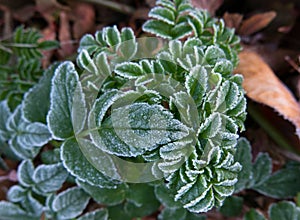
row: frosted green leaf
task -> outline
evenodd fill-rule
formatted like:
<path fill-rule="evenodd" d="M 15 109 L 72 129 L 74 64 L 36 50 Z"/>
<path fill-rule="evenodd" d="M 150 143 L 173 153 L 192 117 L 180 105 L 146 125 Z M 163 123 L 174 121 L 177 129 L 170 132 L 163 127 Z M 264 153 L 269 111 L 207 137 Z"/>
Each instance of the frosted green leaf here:
<path fill-rule="evenodd" d="M 68 172 L 66 171 L 61 163 L 57 163 L 59 164 L 45 165 L 41 165 L 36 168 L 33 174 L 33 179 L 35 183 L 34 186 L 33 190 L 39 194 L 43 194 L 42 195 L 56 191 L 61 188 L 62 185 L 65 181 L 68 176 Z"/>
<path fill-rule="evenodd" d="M 105 76 L 107 76 L 111 75 L 111 71 L 110 66 L 107 59 L 108 59 L 106 53 L 102 52 L 100 53 L 94 58 L 95 60 L 95 62 L 97 66 L 99 73 Z"/>
<path fill-rule="evenodd" d="M 239 192 L 247 187 L 247 185 L 249 181 L 252 177 L 252 160 L 251 147 L 249 142 L 244 138 L 240 138 L 238 141 L 237 145 L 237 149 L 234 158 L 235 156 L 235 161 L 239 162 L 242 166 L 242 170 L 239 172 L 238 177 L 238 181 L 235 186 L 235 192 Z"/>
<path fill-rule="evenodd" d="M 29 160 L 25 160 L 19 165 L 17 175 L 18 176 L 18 180 L 22 186 L 28 187 L 35 183 L 34 182 L 32 178 L 34 172 L 34 168 L 33 163 Z"/>
<path fill-rule="evenodd" d="M 204 123 L 202 123 L 199 129 L 199 133 L 202 138 L 211 138 L 217 135 L 222 126 L 222 122 L 220 114 L 216 113 L 214 113 L 210 115 L 210 116 L 205 119 Z"/>
<path fill-rule="evenodd" d="M 161 7 L 157 6 L 159 7 L 153 7 L 155 8 L 151 9 L 149 13 L 149 17 L 157 19 L 163 21 L 168 24 L 173 25 L 175 24 L 175 15 L 173 11 L 167 8 Z"/>
<path fill-rule="evenodd" d="M 71 62 L 68 61 L 61 64 L 55 71 L 55 75 L 52 80 L 52 85 L 50 97 L 51 102 L 50 105 L 50 110 L 47 117 L 48 126 L 52 134 L 55 139 L 62 140 L 73 136 L 74 132 L 80 132 L 84 124 L 85 119 L 86 115 L 86 109 L 81 86 L 79 80 L 79 78 L 74 66 Z M 73 124 L 77 126 L 73 128 Z"/>
<path fill-rule="evenodd" d="M 128 61 L 132 59 L 135 55 L 137 51 L 138 47 L 138 42 L 137 44 L 136 39 L 133 30 L 130 28 L 122 28 L 121 33 L 121 37 L 122 43 L 117 46 L 117 50 L 119 54 L 122 59 L 120 60 Z"/>
<path fill-rule="evenodd" d="M 271 220 L 299 220 L 300 218 L 300 208 L 295 206 L 295 204 L 291 202 L 285 201 L 283 201 L 276 204 L 272 204 L 269 209 L 268 213 Z"/>
<path fill-rule="evenodd" d="M 15 186 L 10 187 L 7 193 L 7 199 L 11 202 L 15 202 L 13 203 L 24 201 L 24 200 L 26 196 L 26 192 L 27 190 L 23 188 L 24 187 L 17 185 L 13 185 Z"/>
<path fill-rule="evenodd" d="M 204 56 L 204 57 L 208 64 L 213 65 L 218 61 L 223 58 L 226 58 L 225 55 L 224 51 L 218 47 L 216 46 L 209 46 L 206 50 Z"/>
<path fill-rule="evenodd" d="M 78 55 L 76 60 L 79 67 L 84 70 L 89 72 L 90 73 L 97 75 L 99 75 L 98 69 L 92 58 L 90 56 L 87 50 L 83 49 Z"/>
<path fill-rule="evenodd" d="M 8 119 L 11 115 L 11 113 L 6 101 L 1 101 L 0 104 L 0 142 L 3 142 L 9 139 L 10 137 L 9 131 L 7 130 L 6 123 Z"/>
<path fill-rule="evenodd" d="M 255 160 L 255 161 L 253 165 L 253 181 L 250 182 L 251 186 L 258 186 L 265 182 L 269 177 L 271 175 L 272 169 L 272 161 L 268 154 L 266 153 L 260 153 Z"/>
<path fill-rule="evenodd" d="M 95 40 L 95 39 L 91 34 L 87 34 L 83 36 L 80 41 L 80 45 L 78 49 L 78 53 L 79 53 L 84 49 L 88 51 L 89 53 L 90 54 L 91 54 L 97 50 L 97 49 L 101 48 L 102 44 L 99 44 L 99 42 Z"/>
<path fill-rule="evenodd" d="M 19 158 L 24 160 L 28 159 L 32 159 L 36 157 L 40 150 L 40 148 L 36 147 L 33 146 L 32 148 L 28 149 L 24 148 L 17 140 L 17 138 L 14 138 L 9 140 L 9 146 L 14 155 L 15 155 Z"/>
<path fill-rule="evenodd" d="M 101 188 L 102 187 L 93 186 L 85 182 L 84 182 L 77 180 L 77 184 L 92 197 L 92 199 L 96 201 L 97 203 L 106 205 L 111 206 L 116 205 L 121 203 L 125 200 L 127 187 L 124 185 L 118 185 L 117 188 L 113 189 Z"/>
<path fill-rule="evenodd" d="M 112 47 L 117 45 L 117 44 L 121 43 L 121 38 L 119 30 L 118 31 L 117 26 L 112 26 L 114 27 L 108 27 L 104 28 L 103 33 L 104 31 L 105 40 L 108 45 Z"/>
<path fill-rule="evenodd" d="M 225 76 L 232 74 L 233 70 L 233 66 L 231 62 L 229 60 L 225 59 L 222 59 L 218 61 L 217 62 L 214 67 L 213 70 L 215 72 L 221 73 L 224 77 Z"/>
<path fill-rule="evenodd" d="M 39 150 L 37 147 L 40 147 L 47 143 L 51 138 L 51 135 L 46 125 L 38 122 L 31 123 L 25 120 L 22 114 L 22 109 L 20 104 L 15 110 L 13 114 L 8 118 L 7 123 L 7 128 L 11 134 L 11 139 L 9 140 L 9 144 L 11 148 L 18 157 L 26 159 L 27 158 L 33 158 L 37 154 Z"/>
<path fill-rule="evenodd" d="M 77 219 L 78 220 L 109 220 L 108 210 L 103 208 L 101 209 L 99 209 L 92 212 L 89 212 L 82 216 Z"/>
<path fill-rule="evenodd" d="M 243 219 L 244 220 L 266 220 L 266 218 L 260 213 L 254 209 L 252 208 L 251 210 L 246 213 Z"/>
<path fill-rule="evenodd" d="M 71 219 L 76 217 L 81 214 L 86 207 L 88 203 L 90 198 L 83 190 L 78 187 L 74 187 L 66 190 L 57 195 L 53 201 L 52 206 L 53 210 L 56 214 L 56 216 L 58 220 Z"/>
<path fill-rule="evenodd" d="M 185 22 L 182 22 L 173 27 L 171 31 L 172 33 L 172 39 L 181 39 L 188 36 L 192 34 L 192 30 L 190 26 Z"/>
<path fill-rule="evenodd" d="M 166 207 L 168 207 L 174 209 L 178 209 L 182 207 L 182 204 L 179 202 L 174 200 L 174 198 L 170 192 L 171 190 L 167 188 L 165 184 L 160 184 L 155 187 L 155 194 L 158 200 Z"/>
<path fill-rule="evenodd" d="M 207 72 L 205 68 L 200 66 L 197 66 L 192 69 L 186 79 L 185 86 L 187 89 L 188 93 L 192 96 L 194 100 L 196 105 L 199 106 L 202 104 L 203 98 L 208 88 L 208 76 Z"/>
<path fill-rule="evenodd" d="M 114 70 L 116 74 L 117 74 L 124 77 L 129 79 L 136 78 L 142 75 L 143 75 L 143 69 L 137 63 L 129 62 L 122 62 L 124 63 L 117 64 Z"/>
<path fill-rule="evenodd" d="M 27 191 L 25 199 L 21 202 L 22 206 L 27 212 L 27 213 L 31 213 L 36 216 L 39 217 L 40 217 L 43 211 L 43 206 L 37 199 L 33 197 L 31 191 Z"/>
<path fill-rule="evenodd" d="M 158 105 L 151 105 L 144 103 L 137 103 L 112 110 L 112 115 L 101 124 L 99 131 L 103 145 L 103 150 L 119 156 L 135 156 L 143 154 L 146 150 L 152 150 L 158 147 L 158 145 L 163 145 L 173 141 L 179 140 L 188 135 L 188 131 L 187 127 L 177 120 L 173 119 L 173 115 Z"/>
<path fill-rule="evenodd" d="M 115 188 L 118 182 L 111 179 L 103 174 L 99 171 L 92 165 L 90 163 L 83 154 L 80 149 L 76 140 L 74 139 L 69 139 L 62 144 L 61 151 L 61 157 L 64 166 L 72 175 L 76 177 L 80 180 L 86 182 L 93 185 L 105 188 Z M 94 150 L 97 151 L 97 149 L 94 145 Z M 88 146 L 93 148 L 93 145 Z"/>
<path fill-rule="evenodd" d="M 145 22 L 143 26 L 143 31 L 148 32 L 162 38 L 171 40 L 172 38 L 171 34 L 172 26 L 173 25 L 171 25 L 159 20 L 149 20 Z"/>
<path fill-rule="evenodd" d="M 59 63 L 56 63 L 52 65 L 46 70 L 45 70 L 43 75 L 40 79 L 38 83 L 35 85 L 25 94 L 23 102 L 23 109 L 24 117 L 28 120 L 32 122 L 37 122 L 46 123 L 46 117 L 50 107 L 50 97 L 51 81 L 54 74 L 55 69 L 58 67 Z"/>
<path fill-rule="evenodd" d="M 300 190 L 300 171 L 299 167 L 288 167 L 275 172 L 274 174 L 263 179 L 263 183 L 262 181 L 259 181 L 260 185 L 254 185 L 253 189 L 265 195 L 273 198 L 282 199 L 292 198 L 295 197 Z"/>
<path fill-rule="evenodd" d="M 18 219 L 27 220 L 37 220 L 41 218 L 31 213 L 29 213 L 18 206 L 12 203 L 4 201 L 0 201 L 0 210 L 1 218 L 7 220 L 14 220 Z"/>

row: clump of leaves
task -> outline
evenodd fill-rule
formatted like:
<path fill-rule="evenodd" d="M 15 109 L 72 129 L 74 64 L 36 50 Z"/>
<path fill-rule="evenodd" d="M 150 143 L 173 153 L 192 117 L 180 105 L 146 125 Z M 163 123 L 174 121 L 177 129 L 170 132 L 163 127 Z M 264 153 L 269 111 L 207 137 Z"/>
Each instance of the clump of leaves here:
<path fill-rule="evenodd" d="M 0 201 L 0 215 L 6 219 L 40 219 L 41 215 L 45 215 L 47 219 L 129 219 L 146 216 L 156 212 L 161 204 L 165 207 L 157 218 L 162 219 L 206 219 L 201 213 L 205 213 L 215 207 L 221 207 L 225 199 L 241 189 L 250 188 L 271 196 L 280 198 L 293 196 L 298 188 L 294 188 L 288 193 L 278 193 L 276 189 L 268 188 L 274 179 L 279 182 L 277 173 L 271 174 L 270 159 L 267 155 L 260 156 L 252 166 L 250 149 L 245 140 L 239 140 L 239 132 L 244 130 L 244 122 L 246 115 L 246 101 L 242 87 L 242 77 L 231 73 L 238 63 L 237 54 L 240 50 L 239 39 L 232 30 L 225 27 L 223 21 L 211 18 L 207 12 L 192 7 L 189 1 L 181 0 L 157 0 L 157 6 L 149 12 L 150 19 L 144 24 L 143 30 L 158 37 L 137 39 L 131 28 L 106 27 L 93 35 L 88 34 L 81 39 L 77 59 L 77 66 L 69 61 L 53 65 L 43 72 L 37 83 L 27 91 L 19 105 L 14 109 L 9 107 L 7 99 L 0 103 L 0 135 L 1 145 L 6 156 L 13 155 L 22 161 L 18 168 L 19 185 L 13 186 L 8 193 L 8 201 Z M 83 213 L 91 199 L 101 207 L 91 212 Z M 261 161 L 267 163 L 261 174 L 256 172 L 257 167 L 261 167 Z M 44 163 L 36 166 L 33 163 L 37 157 Z M 297 208 L 291 204 L 287 205 L 297 213 Z M 66 181 L 72 188 L 62 187 Z M 259 213 L 248 213 L 250 217 Z"/>

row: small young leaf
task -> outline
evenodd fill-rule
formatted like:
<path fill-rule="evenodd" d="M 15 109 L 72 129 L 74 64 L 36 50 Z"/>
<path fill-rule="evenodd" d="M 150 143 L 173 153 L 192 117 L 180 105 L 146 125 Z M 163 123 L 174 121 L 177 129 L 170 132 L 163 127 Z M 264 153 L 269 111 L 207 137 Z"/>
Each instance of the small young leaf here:
<path fill-rule="evenodd" d="M 78 187 L 74 187 L 66 190 L 57 195 L 53 201 L 52 207 L 56 214 L 58 220 L 71 219 L 76 217 L 81 214 L 87 205 L 90 198 L 83 190 Z"/>
<path fill-rule="evenodd" d="M 118 31 L 117 26 L 112 26 L 114 27 L 106 27 L 103 32 L 104 32 L 106 38 L 105 39 L 106 43 L 110 46 L 112 47 L 117 45 L 117 44 L 121 43 L 121 38 L 119 30 Z"/>
<path fill-rule="evenodd" d="M 142 75 L 143 75 L 143 69 L 137 63 L 129 62 L 125 62 L 123 63 L 117 64 L 114 71 L 119 75 L 129 79 L 136 78 Z"/>
<path fill-rule="evenodd" d="M 33 163 L 29 160 L 25 160 L 19 165 L 17 174 L 18 178 L 18 179 L 21 184 L 22 185 L 26 187 L 30 187 L 34 182 L 32 178 L 34 172 L 34 168 Z"/>
<path fill-rule="evenodd" d="M 108 211 L 107 209 L 98 209 L 98 210 L 91 212 L 89 212 L 82 216 L 77 219 L 78 220 L 109 220 Z"/>
<path fill-rule="evenodd" d="M 143 26 L 143 30 L 152 34 L 154 34 L 165 39 L 167 39 L 171 40 L 172 38 L 171 33 L 172 25 L 166 23 L 162 21 L 156 20 L 149 20 L 145 22 Z"/>
<path fill-rule="evenodd" d="M 35 216 L 40 217 L 43 211 L 43 206 L 37 199 L 33 197 L 31 191 L 28 191 L 24 200 L 21 204 L 23 208 L 28 212 L 26 213 L 31 213 Z"/>
<path fill-rule="evenodd" d="M 25 190 L 22 186 L 16 185 L 15 185 L 11 187 L 7 193 L 7 199 L 11 202 L 15 202 L 13 203 L 24 201 L 24 200 L 26 196 L 26 188 Z"/>
<path fill-rule="evenodd" d="M 254 209 L 252 209 L 246 213 L 243 219 L 244 220 L 266 220 L 266 218 L 260 213 Z"/>
<path fill-rule="evenodd" d="M 68 175 L 68 172 L 66 171 L 61 163 L 57 163 L 59 164 L 45 165 L 41 165 L 36 168 L 33 175 L 33 179 L 35 183 L 33 190 L 39 194 L 43 194 L 42 195 L 56 191 L 61 188 L 62 185 L 66 179 Z"/>

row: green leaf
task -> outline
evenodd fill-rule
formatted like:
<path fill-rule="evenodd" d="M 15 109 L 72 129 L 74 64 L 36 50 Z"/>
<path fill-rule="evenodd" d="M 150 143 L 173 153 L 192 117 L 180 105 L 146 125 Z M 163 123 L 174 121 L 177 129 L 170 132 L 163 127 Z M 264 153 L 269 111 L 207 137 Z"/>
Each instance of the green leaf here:
<path fill-rule="evenodd" d="M 215 65 L 217 62 L 218 61 L 223 58 L 226 58 L 225 54 L 223 50 L 216 46 L 209 46 L 206 50 L 204 56 L 205 59 L 207 63 L 211 65 Z"/>
<path fill-rule="evenodd" d="M 173 26 L 162 21 L 156 20 L 149 20 L 145 22 L 143 26 L 143 30 L 144 32 L 148 32 L 152 34 L 154 34 L 165 39 L 167 39 L 171 40 L 172 38 L 171 33 L 172 27 Z"/>
<path fill-rule="evenodd" d="M 26 187 L 30 187 L 34 182 L 32 178 L 34 172 L 34 168 L 33 163 L 29 160 L 25 160 L 19 165 L 17 174 L 18 178 L 18 180 L 20 183 L 22 185 Z"/>
<path fill-rule="evenodd" d="M 15 220 L 19 219 L 26 220 L 37 220 L 40 218 L 31 213 L 29 213 L 24 210 L 18 206 L 12 203 L 4 201 L 0 201 L 0 215 L 2 219 L 9 220 Z"/>
<path fill-rule="evenodd" d="M 125 185 L 118 185 L 117 188 L 113 189 L 102 188 L 88 184 L 88 183 L 77 180 L 77 184 L 93 198 L 96 202 L 101 204 L 110 206 L 117 205 L 121 203 L 125 200 L 126 196 L 126 190 L 127 190 Z"/>
<path fill-rule="evenodd" d="M 265 195 L 273 198 L 282 199 L 295 197 L 300 190 L 300 168 L 298 167 L 289 167 L 280 170 L 276 172 L 271 176 L 266 179 L 259 185 L 254 185 L 253 189 Z"/>
<path fill-rule="evenodd" d="M 149 13 L 149 17 L 157 19 L 163 21 L 168 24 L 173 25 L 175 24 L 175 15 L 173 11 L 167 8 L 161 7 L 157 6 L 159 7 L 153 7 L 155 8 L 151 9 Z"/>
<path fill-rule="evenodd" d="M 27 191 L 25 199 L 21 202 L 22 207 L 28 212 L 26 213 L 31 213 L 36 216 L 39 217 L 40 217 L 43 211 L 43 206 L 37 199 L 33 197 L 31 191 Z"/>
<path fill-rule="evenodd" d="M 53 150 L 44 151 L 41 153 L 41 157 L 42 163 L 47 164 L 55 164 L 60 162 L 61 161 L 60 158 L 60 150 L 61 149 L 57 148 Z"/>
<path fill-rule="evenodd" d="M 127 192 L 127 202 L 124 207 L 125 211 L 134 217 L 143 217 L 149 215 L 157 210 L 160 204 L 158 200 L 156 198 L 154 194 L 154 188 L 151 186 L 144 184 L 130 184 L 129 189 Z"/>
<path fill-rule="evenodd" d="M 186 215 L 187 217 L 187 211 L 185 209 L 181 208 L 164 208 L 160 214 L 159 213 L 158 220 L 168 220 L 172 219 L 181 220 L 187 220 Z"/>
<path fill-rule="evenodd" d="M 174 196 L 170 193 L 170 188 L 169 190 L 166 186 L 166 184 L 160 184 L 155 187 L 155 194 L 158 200 L 166 207 L 173 209 L 177 209 L 182 207 L 182 204 L 179 202 L 174 200 Z"/>
<path fill-rule="evenodd" d="M 78 49 L 78 53 L 79 53 L 84 49 L 88 51 L 90 55 L 91 54 L 94 53 L 97 49 L 101 48 L 102 45 L 97 42 L 93 36 L 94 35 L 88 34 L 87 34 L 83 36 L 80 41 L 79 45 L 80 45 Z"/>
<path fill-rule="evenodd" d="M 243 219 L 244 220 L 266 220 L 266 218 L 260 213 L 254 209 L 252 209 L 246 213 Z"/>
<path fill-rule="evenodd" d="M 91 212 L 89 212 L 77 219 L 78 220 L 108 220 L 109 218 L 108 214 L 108 210 L 106 209 L 98 209 L 98 210 Z"/>
<path fill-rule="evenodd" d="M 44 41 L 39 43 L 38 43 L 37 47 L 40 49 L 45 50 L 49 50 L 58 48 L 60 45 L 58 41 Z"/>
<path fill-rule="evenodd" d="M 106 27 L 103 31 L 106 38 L 105 39 L 106 43 L 110 46 L 112 47 L 117 45 L 117 44 L 121 43 L 121 38 L 119 30 L 118 30 L 116 25 L 112 27 Z"/>
<path fill-rule="evenodd" d="M 37 122 L 46 123 L 46 117 L 48 113 L 50 106 L 50 98 L 51 80 L 53 76 L 55 69 L 58 67 L 59 63 L 56 63 L 52 65 L 46 70 L 45 70 L 43 75 L 40 79 L 38 83 L 34 86 L 25 94 L 23 103 L 23 107 L 24 117 L 30 121 L 33 122 Z"/>
<path fill-rule="evenodd" d="M 193 98 L 197 106 L 199 106 L 202 104 L 203 98 L 208 88 L 208 76 L 207 72 L 205 68 L 201 66 L 195 66 L 190 72 L 186 79 L 185 85 L 189 93 Z"/>
<path fill-rule="evenodd" d="M 89 72 L 91 74 L 99 75 L 97 66 L 96 65 L 94 61 L 90 56 L 87 50 L 84 49 L 78 54 L 77 59 L 77 63 L 80 68 L 84 70 Z"/>
<path fill-rule="evenodd" d="M 102 123 L 97 125 L 100 127 L 99 133 L 103 143 L 103 150 L 119 156 L 128 156 L 128 157 L 140 155 L 149 150 L 152 150 L 158 147 L 158 145 L 163 145 L 183 138 L 188 135 L 188 128 L 182 123 L 176 119 L 174 119 L 172 114 L 160 106 L 158 105 L 151 105 L 144 103 L 136 103 L 118 108 L 113 110 L 111 116 Z"/>
<path fill-rule="evenodd" d="M 105 188 L 115 188 L 118 182 L 113 180 L 106 176 L 95 168 L 86 158 L 81 151 L 77 142 L 75 139 L 69 139 L 62 144 L 61 151 L 61 158 L 63 162 L 64 167 L 74 176 L 78 178 L 79 180 L 88 182 L 89 184 Z M 89 147 L 94 147 L 96 152 L 97 151 L 96 147 L 90 144 Z"/>
<path fill-rule="evenodd" d="M 283 201 L 276 204 L 272 204 L 269 209 L 269 216 L 271 220 L 299 220 L 300 218 L 300 208 L 296 207 L 294 203 L 285 201 Z"/>
<path fill-rule="evenodd" d="M 26 188 L 25 190 L 22 186 L 16 185 L 15 185 L 11 187 L 7 193 L 7 199 L 11 202 L 15 202 L 13 203 L 24 201 L 24 200 L 26 196 Z"/>
<path fill-rule="evenodd" d="M 251 186 L 258 186 L 265 182 L 269 177 L 271 175 L 272 169 L 272 163 L 271 159 L 267 153 L 260 153 L 257 157 L 253 165 L 253 181 L 251 181 Z"/>
<path fill-rule="evenodd" d="M 54 212 L 56 212 L 57 219 L 60 220 L 67 219 L 71 219 L 76 217 L 81 214 L 86 207 L 88 203 L 90 198 L 83 190 L 78 187 L 74 187 L 66 190 L 57 195 L 53 201 L 52 206 Z"/>
<path fill-rule="evenodd" d="M 45 165 L 41 165 L 36 168 L 33 175 L 33 179 L 35 183 L 33 190 L 39 194 L 44 195 L 48 193 L 54 192 L 61 188 L 62 185 L 65 181 L 68 176 L 68 172 L 66 171 L 61 163 L 57 163 L 59 164 Z"/>
<path fill-rule="evenodd" d="M 114 71 L 119 75 L 129 79 L 136 78 L 142 75 L 143 75 L 143 69 L 137 63 L 129 62 L 122 62 L 124 63 L 117 64 Z"/>
<path fill-rule="evenodd" d="M 52 134 L 55 139 L 62 140 L 71 137 L 74 133 L 80 132 L 84 124 L 86 113 L 85 103 L 83 97 L 82 89 L 80 84 L 78 75 L 72 62 L 67 61 L 58 66 L 55 71 L 55 75 L 52 80 L 52 85 L 50 97 L 50 110 L 47 117 L 48 126 Z"/>
<path fill-rule="evenodd" d="M 11 115 L 11 113 L 6 101 L 1 101 L 0 104 L 0 142 L 4 142 L 10 138 L 10 134 L 8 130 L 7 131 L 6 123 L 8 119 Z"/>
<path fill-rule="evenodd" d="M 15 154 L 20 157 L 25 159 L 27 158 L 31 158 L 35 156 L 39 149 L 36 147 L 40 147 L 47 143 L 51 139 L 51 135 L 48 130 L 47 126 L 43 124 L 38 122 L 30 123 L 23 118 L 22 111 L 20 104 L 9 118 L 7 122 L 7 127 L 10 132 L 12 136 L 9 142 L 10 145 Z"/>
<path fill-rule="evenodd" d="M 238 141 L 237 145 L 237 149 L 235 155 L 235 161 L 239 162 L 242 166 L 242 170 L 239 172 L 238 177 L 238 181 L 235 186 L 235 192 L 239 192 L 248 187 L 247 186 L 247 185 L 253 174 L 252 173 L 252 160 L 251 147 L 249 142 L 244 138 L 240 138 Z"/>
<path fill-rule="evenodd" d="M 232 196 L 227 198 L 226 198 L 221 208 L 220 207 L 220 211 L 224 216 L 228 217 L 232 217 L 240 215 L 241 211 L 242 213 L 243 203 L 243 199 L 242 197 Z"/>

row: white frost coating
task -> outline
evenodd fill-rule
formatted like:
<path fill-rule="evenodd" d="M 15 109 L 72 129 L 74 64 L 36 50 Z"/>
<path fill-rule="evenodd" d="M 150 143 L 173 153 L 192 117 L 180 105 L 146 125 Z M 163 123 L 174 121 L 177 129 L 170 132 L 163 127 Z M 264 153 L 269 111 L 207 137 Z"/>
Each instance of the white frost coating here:
<path fill-rule="evenodd" d="M 189 183 L 181 187 L 177 192 L 174 199 L 176 201 L 180 200 L 180 198 L 190 190 L 194 185 L 194 183 L 195 185 L 197 181 L 196 180 L 194 181 Z"/>
<path fill-rule="evenodd" d="M 174 12 L 169 9 L 168 9 L 161 7 L 157 6 L 157 7 L 152 8 L 149 13 L 148 16 L 164 22 L 171 25 L 175 25 L 175 16 Z M 166 18 L 168 17 L 166 17 L 167 13 L 172 17 Z"/>
<path fill-rule="evenodd" d="M 194 206 L 202 200 L 207 196 L 207 193 L 211 191 L 211 184 L 200 196 L 195 199 L 184 205 L 184 208 L 189 208 Z"/>
<path fill-rule="evenodd" d="M 99 72 L 97 67 L 93 60 L 91 58 L 87 50 L 83 49 L 79 54 L 77 57 L 77 64 L 83 69 L 93 74 L 98 75 L 99 75 Z"/>
<path fill-rule="evenodd" d="M 114 27 L 107 27 L 103 29 L 103 32 L 104 40 L 107 44 L 108 45 L 112 47 L 116 46 L 117 44 L 121 43 L 121 38 L 120 33 L 116 25 L 112 26 Z M 111 31 L 111 34 L 115 36 L 109 36 L 109 31 Z M 113 39 L 114 38 L 116 39 Z"/>
<path fill-rule="evenodd" d="M 129 79 L 134 79 L 143 74 L 143 70 L 140 66 L 139 64 L 131 62 L 124 62 L 117 64 L 115 67 L 114 72 L 119 75 Z"/>
<path fill-rule="evenodd" d="M 53 211 L 55 211 L 58 218 L 61 219 L 71 219 L 76 217 L 81 214 L 87 205 L 89 201 L 90 197 L 81 189 L 78 187 L 74 187 L 66 190 L 56 196 L 53 201 L 52 205 Z"/>
<path fill-rule="evenodd" d="M 205 119 L 204 123 L 201 124 L 197 133 L 198 135 L 204 133 L 209 133 L 205 135 L 208 137 L 206 138 L 211 138 L 218 134 L 219 131 L 222 126 L 222 121 L 219 113 L 215 112 L 213 112 L 209 117 Z M 207 130 L 208 129 L 210 130 Z"/>

